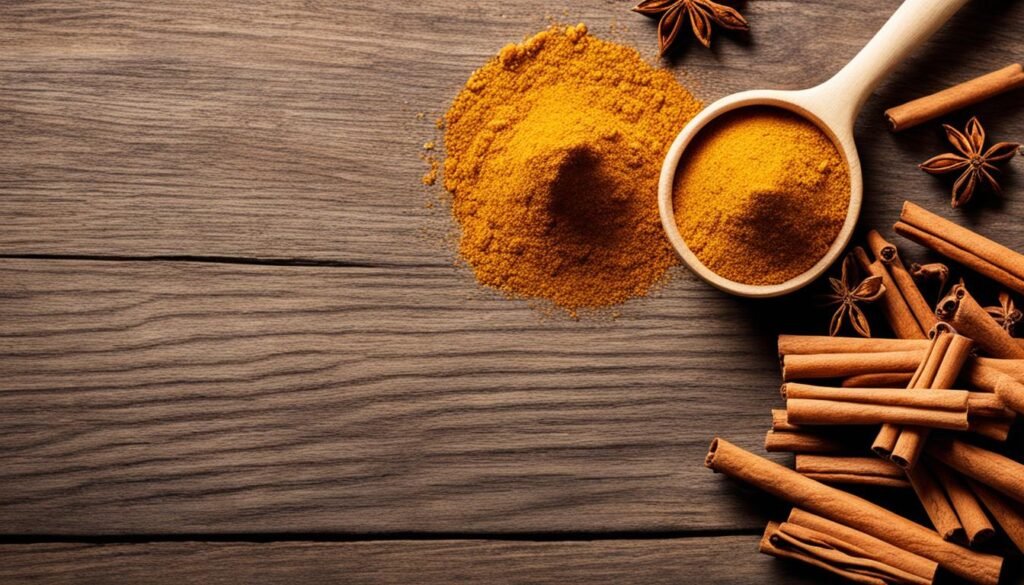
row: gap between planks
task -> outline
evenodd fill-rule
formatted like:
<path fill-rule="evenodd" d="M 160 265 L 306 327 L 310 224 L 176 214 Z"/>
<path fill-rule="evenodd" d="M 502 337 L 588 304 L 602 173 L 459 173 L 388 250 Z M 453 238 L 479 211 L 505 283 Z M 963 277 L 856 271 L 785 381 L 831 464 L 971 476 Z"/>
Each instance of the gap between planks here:
<path fill-rule="evenodd" d="M 255 543 L 290 542 L 315 542 L 334 543 L 416 541 L 488 541 L 511 542 L 578 542 L 632 540 L 667 540 L 759 536 L 764 530 L 741 528 L 667 531 L 648 531 L 508 533 L 436 532 L 432 533 L 410 532 L 353 533 L 225 533 L 217 534 L 189 533 L 90 535 L 66 534 L 18 534 L 0 535 L 0 546 L 7 545 L 54 543 L 110 544 L 129 543 L 182 542 L 232 542 Z"/>

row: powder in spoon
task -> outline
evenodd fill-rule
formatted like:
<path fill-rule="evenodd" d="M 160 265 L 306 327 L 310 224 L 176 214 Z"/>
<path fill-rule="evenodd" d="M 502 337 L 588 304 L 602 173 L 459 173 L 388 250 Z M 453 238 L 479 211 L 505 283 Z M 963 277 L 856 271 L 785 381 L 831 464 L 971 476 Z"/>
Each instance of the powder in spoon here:
<path fill-rule="evenodd" d="M 846 163 L 834 143 L 814 123 L 784 109 L 767 107 L 744 107 L 724 114 L 702 129 L 685 151 L 676 174 L 672 199 L 679 230 L 691 251 L 712 271 L 735 282 L 756 285 L 780 284 L 807 271 L 825 255 L 844 224 L 850 198 L 850 176 Z"/>
<path fill-rule="evenodd" d="M 663 158 L 673 137 L 701 106 L 667 71 L 653 69 L 634 49 L 592 37 L 581 26 L 548 29 L 519 44 L 510 45 L 472 75 L 446 114 L 444 185 L 452 195 L 452 212 L 462 231 L 458 249 L 480 282 L 516 296 L 547 299 L 573 313 L 582 308 L 606 307 L 646 293 L 678 260 L 662 232 L 657 207 L 657 185 Z"/>

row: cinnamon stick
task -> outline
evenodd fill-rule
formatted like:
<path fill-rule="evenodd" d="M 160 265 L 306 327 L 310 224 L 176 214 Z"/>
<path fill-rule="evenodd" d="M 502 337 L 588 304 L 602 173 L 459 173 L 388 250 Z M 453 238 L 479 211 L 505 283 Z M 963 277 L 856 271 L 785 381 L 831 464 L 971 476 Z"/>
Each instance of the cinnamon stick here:
<path fill-rule="evenodd" d="M 935 529 L 946 541 L 963 539 L 964 529 L 942 487 L 929 469 L 924 466 L 918 466 L 906 472 L 912 486 Z"/>
<path fill-rule="evenodd" d="M 963 366 L 969 357 L 973 344 L 972 340 L 958 334 L 945 335 L 949 340 L 931 384 L 933 388 L 951 388 L 958 377 Z M 921 427 L 904 427 L 891 451 L 890 459 L 899 466 L 903 468 L 910 468 L 916 465 L 929 434 L 929 429 Z M 1000 410 L 1003 404 L 999 404 Z"/>
<path fill-rule="evenodd" d="M 1024 502 L 1024 465 L 1009 458 L 980 447 L 957 440 L 942 438 L 944 439 L 930 441 L 926 451 L 929 455 L 965 475 L 991 487 L 1020 502 Z"/>
<path fill-rule="evenodd" d="M 907 386 L 908 389 L 926 388 L 930 387 L 939 368 L 945 351 L 951 341 L 951 336 L 946 333 L 936 330 L 930 340 L 928 348 L 920 363 Z M 901 427 L 891 424 L 885 424 L 881 428 L 872 444 L 872 451 L 884 458 L 889 458 L 899 438 L 901 431 Z"/>
<path fill-rule="evenodd" d="M 974 361 L 976 365 L 987 367 L 1011 377 L 1020 382 L 1024 383 L 1024 360 L 1018 359 L 1003 359 L 982 357 L 978 357 Z M 1015 341 L 1020 341 L 1020 338 L 1014 338 Z"/>
<path fill-rule="evenodd" d="M 995 321 L 974 299 L 962 283 L 953 286 L 949 292 L 939 303 L 936 312 L 940 319 L 948 323 L 958 332 L 973 339 L 982 350 L 992 357 L 1018 359 L 1024 358 L 1024 349 L 1001 327 Z"/>
<path fill-rule="evenodd" d="M 725 440 L 717 438 L 712 441 L 705 463 L 710 469 L 751 484 L 773 495 L 827 519 L 860 531 L 900 548 L 912 552 L 936 562 L 947 570 L 963 578 L 985 585 L 997 585 L 1004 560 L 994 555 L 979 553 L 944 540 L 934 531 L 859 497 L 803 476 L 797 472 L 746 451 Z"/>
<path fill-rule="evenodd" d="M 1008 377 L 1008 375 L 996 367 L 994 363 L 1008 360 L 993 360 L 989 358 L 976 358 L 965 366 L 963 373 L 964 380 L 974 387 L 981 391 L 994 392 L 996 387 L 1003 379 Z"/>
<path fill-rule="evenodd" d="M 769 430 L 766 435 L 765 448 L 767 452 L 817 453 L 833 453 L 843 451 L 845 447 L 843 443 L 837 439 L 819 434 L 803 431 L 779 431 Z"/>
<path fill-rule="evenodd" d="M 840 378 L 863 374 L 896 373 L 913 372 L 925 356 L 925 351 L 914 350 L 912 351 L 861 353 L 805 354 L 787 355 L 783 357 L 782 366 L 783 380 Z"/>
<path fill-rule="evenodd" d="M 997 382 L 994 389 L 995 393 L 1006 406 L 1017 412 L 1024 413 L 1024 385 L 1010 377 L 1004 375 Z"/>
<path fill-rule="evenodd" d="M 928 332 L 936 325 L 938 321 L 931 306 L 925 299 L 912 276 L 903 263 L 899 256 L 897 248 L 883 238 L 877 230 L 870 230 L 867 235 L 867 242 L 875 257 L 888 269 L 891 279 L 896 286 L 905 302 L 916 320 L 921 331 Z"/>
<path fill-rule="evenodd" d="M 836 548 L 854 547 L 868 557 L 877 561 L 919 577 L 927 582 L 933 581 L 938 565 L 933 561 L 903 549 L 843 524 L 829 520 L 816 514 L 794 507 L 787 518 L 787 522 L 793 525 L 804 527 L 823 535 L 822 542 L 830 544 L 834 538 L 843 544 L 834 544 Z"/>
<path fill-rule="evenodd" d="M 884 373 L 864 374 L 847 377 L 841 382 L 841 386 L 846 387 L 879 387 L 906 388 L 913 376 L 911 372 L 905 373 Z"/>
<path fill-rule="evenodd" d="M 852 582 L 876 585 L 885 585 L 891 583 L 921 585 L 933 583 L 937 564 L 912 553 L 900 552 L 930 564 L 931 574 L 917 574 L 879 560 L 872 555 L 877 549 L 868 549 L 845 541 L 833 533 L 815 530 L 789 522 L 769 522 L 759 545 L 760 552 L 780 558 L 794 559 L 822 569 Z M 877 542 L 898 551 L 895 547 Z"/>
<path fill-rule="evenodd" d="M 900 389 L 857 389 L 824 387 L 793 383 L 783 384 L 782 392 L 786 401 L 787 420 L 798 425 L 856 425 L 888 423 L 914 425 L 953 430 L 967 430 L 969 425 L 968 417 L 972 399 L 970 392 L 959 390 L 919 390 L 912 392 Z M 995 398 L 985 393 L 975 393 L 985 397 L 976 399 Z M 979 408 L 989 407 L 991 403 L 984 400 Z"/>
<path fill-rule="evenodd" d="M 909 372 L 893 372 L 888 374 L 862 374 L 843 379 L 840 385 L 846 388 L 902 388 L 909 384 L 914 375 Z"/>
<path fill-rule="evenodd" d="M 1024 552 L 1024 509 L 1019 504 L 1008 499 L 994 490 L 972 479 L 967 478 L 967 483 L 1019 551 Z"/>
<path fill-rule="evenodd" d="M 997 386 L 1003 385 L 1001 393 L 997 395 L 1006 407 L 1010 408 L 1012 412 L 1023 412 L 1022 395 L 1024 388 L 1016 378 L 997 369 L 992 364 L 1020 363 L 1020 360 L 1003 360 L 988 358 L 977 358 L 965 367 L 964 378 L 971 385 L 980 390 L 995 393 Z M 974 419 L 970 421 L 970 431 L 996 441 L 1003 442 L 1007 440 L 1012 426 L 1016 417 L 1009 418 L 990 418 Z"/>
<path fill-rule="evenodd" d="M 788 534 L 789 531 L 796 532 L 783 524 L 773 521 L 769 521 L 759 543 L 759 552 L 778 558 L 796 560 L 833 574 L 847 581 L 864 585 L 886 585 L 884 569 L 875 571 L 873 575 L 865 574 L 863 568 L 859 571 L 846 567 L 855 563 L 856 557 L 845 555 L 842 552 L 828 549 L 814 542 L 812 535 Z M 822 558 L 827 554 L 828 558 Z"/>
<path fill-rule="evenodd" d="M 950 258 L 979 273 L 1019 293 L 1024 293 L 1024 256 L 1010 249 L 928 211 L 910 202 L 905 202 L 900 217 L 894 228 L 897 233 Z M 974 337 L 969 333 L 960 331 L 969 337 Z"/>
<path fill-rule="evenodd" d="M 929 339 L 914 339 L 910 340 L 882 338 L 842 337 L 803 335 L 791 335 L 783 334 L 778 336 L 778 350 L 780 357 L 787 355 L 813 354 L 852 353 L 895 352 L 904 351 L 925 350 L 929 344 Z"/>
<path fill-rule="evenodd" d="M 885 115 L 892 131 L 900 131 L 985 100 L 1002 93 L 1024 85 L 1024 73 L 1020 64 L 1013 64 L 943 90 L 914 100 L 886 110 Z"/>
<path fill-rule="evenodd" d="M 1012 419 L 975 419 L 969 421 L 969 431 L 997 442 L 1004 442 L 1008 439 L 1014 420 Z"/>
<path fill-rule="evenodd" d="M 910 484 L 902 470 L 890 462 L 874 457 L 861 457 L 803 454 L 796 454 L 794 468 L 801 474 L 826 483 L 841 483 L 887 487 L 909 488 Z"/>
<path fill-rule="evenodd" d="M 772 421 L 771 431 L 789 431 L 798 432 L 804 430 L 799 427 L 789 422 L 786 413 L 785 409 L 771 409 Z"/>
<path fill-rule="evenodd" d="M 865 273 L 880 277 L 885 288 L 885 292 L 880 299 L 881 305 L 891 328 L 897 337 L 907 339 L 922 339 L 926 337 L 898 288 L 891 278 L 887 270 L 880 260 L 871 262 L 863 248 L 857 247 L 851 251 Z"/>
<path fill-rule="evenodd" d="M 927 466 L 938 481 L 950 502 L 964 531 L 968 544 L 973 547 L 990 539 L 994 534 L 994 529 L 978 499 L 961 477 L 943 464 L 933 462 Z"/>
<path fill-rule="evenodd" d="M 980 390 L 996 393 L 1004 404 L 1014 412 L 1024 412 L 1024 385 L 1019 381 L 1021 372 L 1007 373 L 1016 370 L 1022 362 L 1018 360 L 1006 360 L 987 358 L 976 358 L 965 369 L 964 377 L 968 383 Z M 982 420 L 972 421 L 971 430 L 999 441 L 1005 441 L 1013 422 L 1012 418 L 1007 420 Z M 997 394 L 997 388 L 1001 388 Z"/>
<path fill-rule="evenodd" d="M 948 332 L 936 329 L 931 336 L 927 350 L 919 365 L 914 372 L 907 386 L 908 389 L 927 388 L 931 386 L 940 367 L 944 354 L 952 339 Z M 888 458 L 898 439 L 901 429 L 895 425 L 887 424 L 882 426 L 871 449 L 884 458 Z"/>

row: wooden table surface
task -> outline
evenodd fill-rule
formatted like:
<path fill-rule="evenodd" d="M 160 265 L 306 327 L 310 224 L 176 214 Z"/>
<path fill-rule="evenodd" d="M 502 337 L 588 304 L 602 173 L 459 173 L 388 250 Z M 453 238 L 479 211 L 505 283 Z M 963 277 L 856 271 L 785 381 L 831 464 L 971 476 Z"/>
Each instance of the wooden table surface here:
<path fill-rule="evenodd" d="M 587 22 L 594 34 L 635 46 L 654 61 L 655 25 L 618 0 L 477 2 L 449 0 L 367 3 L 344 0 L 261 0 L 250 2 L 25 0 L 0 4 L 0 582 L 396 582 L 683 583 L 818 582 L 821 574 L 757 554 L 757 541 L 767 519 L 785 511 L 769 499 L 703 468 L 707 444 L 717 434 L 760 452 L 770 408 L 779 404 L 774 337 L 778 332 L 824 332 L 829 316 L 809 291 L 781 301 L 752 302 L 725 297 L 680 269 L 656 295 L 577 320 L 480 288 L 452 251 L 453 226 L 438 190 L 421 185 L 423 144 L 438 137 L 434 124 L 470 73 L 499 49 L 555 22 Z M 1017 159 L 1002 200 L 987 196 L 968 213 L 948 209 L 948 185 L 915 169 L 915 163 L 946 149 L 937 123 L 896 135 L 887 132 L 880 112 L 889 106 L 1022 59 L 1023 2 L 974 0 L 884 83 L 862 112 L 857 134 L 865 171 L 863 227 L 889 228 L 907 198 L 1023 250 L 1024 179 Z M 823 81 L 852 57 L 900 4 L 895 0 L 752 0 L 743 7 L 753 31 L 748 39 L 718 34 L 710 52 L 691 42 L 665 62 L 703 101 L 757 87 L 801 88 Z M 992 138 L 1024 140 L 1022 94 L 1017 91 L 975 107 Z M 920 249 L 899 239 L 908 256 L 922 258 Z"/>

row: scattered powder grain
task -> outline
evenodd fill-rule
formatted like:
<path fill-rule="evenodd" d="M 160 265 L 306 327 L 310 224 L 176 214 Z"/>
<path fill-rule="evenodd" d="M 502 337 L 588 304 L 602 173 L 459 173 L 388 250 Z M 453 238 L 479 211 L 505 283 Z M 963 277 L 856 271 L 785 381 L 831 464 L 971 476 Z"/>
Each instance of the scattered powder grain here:
<path fill-rule="evenodd" d="M 446 115 L 444 185 L 452 195 L 452 211 L 461 228 L 459 250 L 480 282 L 516 296 L 548 299 L 573 313 L 578 309 L 612 305 L 646 293 L 677 260 L 662 231 L 657 209 L 657 183 L 663 158 L 672 139 L 701 106 L 667 71 L 652 69 L 635 50 L 589 36 L 584 25 L 563 29 L 551 28 L 519 44 L 506 46 L 496 57 L 472 75 Z"/>
<path fill-rule="evenodd" d="M 746 107 L 725 114 L 704 127 L 685 151 L 676 175 L 673 194 L 673 203 L 678 227 L 690 250 L 712 271 L 731 280 L 748 284 L 765 285 L 782 283 L 807 271 L 825 255 L 844 224 L 850 197 L 850 176 L 845 162 L 834 143 L 809 120 L 779 108 Z"/>
<path fill-rule="evenodd" d="M 430 158 L 425 158 L 425 160 L 429 166 L 427 171 L 423 176 L 421 180 L 422 184 L 426 186 L 433 186 L 437 181 L 440 164 L 436 159 Z"/>

